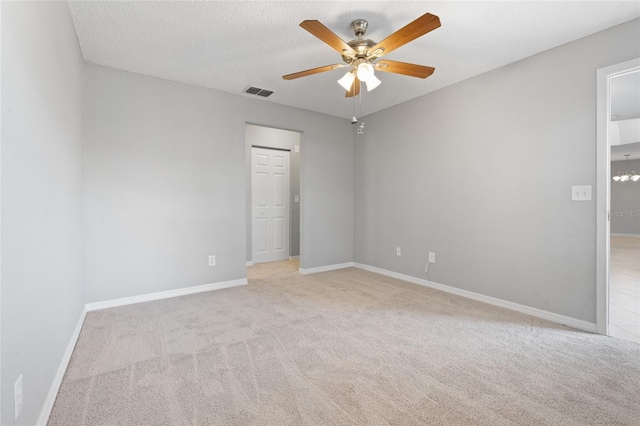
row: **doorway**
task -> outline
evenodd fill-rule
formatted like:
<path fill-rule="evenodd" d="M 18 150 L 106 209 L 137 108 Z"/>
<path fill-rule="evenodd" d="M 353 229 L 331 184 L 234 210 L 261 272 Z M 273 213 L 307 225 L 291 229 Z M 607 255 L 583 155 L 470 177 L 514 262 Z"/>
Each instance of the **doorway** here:
<path fill-rule="evenodd" d="M 301 185 L 300 163 L 301 157 L 300 146 L 302 137 L 302 133 L 298 131 L 285 130 L 247 123 L 245 127 L 246 147 L 246 245 L 246 255 L 247 267 L 257 263 L 286 259 L 299 260 L 301 256 L 302 212 L 303 195 Z M 281 153 L 286 152 L 289 156 L 289 177 L 288 181 L 289 193 L 282 204 L 288 204 L 288 226 L 284 225 L 284 229 L 280 228 L 275 229 L 268 227 L 266 221 L 255 222 L 254 214 L 262 212 L 254 206 L 255 199 L 258 195 L 254 196 L 253 172 L 254 148 L 266 149 L 271 153 Z M 269 244 L 269 232 L 273 232 L 274 241 L 282 236 L 285 240 L 282 245 L 288 244 L 288 255 L 284 255 L 284 250 L 273 247 L 279 256 L 266 255 L 264 244 Z M 254 245 L 263 245 L 257 254 Z M 273 222 L 278 226 L 285 222 Z M 266 234 L 267 239 L 260 239 Z"/>
<path fill-rule="evenodd" d="M 626 154 L 640 157 L 640 58 L 598 70 L 597 151 L 597 215 L 597 251 L 596 255 L 597 293 L 597 329 L 598 333 L 640 342 L 640 213 L 637 198 L 640 193 L 640 181 L 620 177 L 627 168 L 635 163 L 626 162 Z"/>

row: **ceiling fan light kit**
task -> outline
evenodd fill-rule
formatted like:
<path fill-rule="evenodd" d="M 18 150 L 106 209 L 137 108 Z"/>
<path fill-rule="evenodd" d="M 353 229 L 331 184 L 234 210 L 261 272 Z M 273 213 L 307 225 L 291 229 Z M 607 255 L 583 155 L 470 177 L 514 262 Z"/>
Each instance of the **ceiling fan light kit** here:
<path fill-rule="evenodd" d="M 374 75 L 374 66 L 366 62 L 361 62 L 357 67 L 356 75 L 359 80 L 366 83 L 367 87 L 367 91 L 371 91 L 380 85 L 381 81 Z"/>
<path fill-rule="evenodd" d="M 307 20 L 302 22 L 300 26 L 324 42 L 341 55 L 344 64 L 337 64 L 319 67 L 283 76 L 286 81 L 343 67 L 350 67 L 349 71 L 337 81 L 346 91 L 346 97 L 351 97 L 359 95 L 361 82 L 365 83 L 368 91 L 373 90 L 381 84 L 381 80 L 374 75 L 376 70 L 425 79 L 432 74 L 436 68 L 408 63 L 386 60 L 376 61 L 381 57 L 427 33 L 441 26 L 438 16 L 426 13 L 378 43 L 368 39 L 363 38 L 368 28 L 368 22 L 363 19 L 354 20 L 350 25 L 357 39 L 346 42 L 317 20 Z"/>

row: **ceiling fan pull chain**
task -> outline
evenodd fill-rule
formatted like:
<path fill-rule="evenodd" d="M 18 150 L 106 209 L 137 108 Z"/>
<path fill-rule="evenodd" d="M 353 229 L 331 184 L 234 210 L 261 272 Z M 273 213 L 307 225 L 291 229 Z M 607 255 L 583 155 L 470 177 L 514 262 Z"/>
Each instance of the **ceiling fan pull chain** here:
<path fill-rule="evenodd" d="M 353 99 L 353 116 L 351 122 L 351 124 L 356 124 L 358 120 L 356 117 L 355 113 L 356 111 L 356 101 L 354 96 Z M 355 85 L 355 82 L 354 83 Z"/>

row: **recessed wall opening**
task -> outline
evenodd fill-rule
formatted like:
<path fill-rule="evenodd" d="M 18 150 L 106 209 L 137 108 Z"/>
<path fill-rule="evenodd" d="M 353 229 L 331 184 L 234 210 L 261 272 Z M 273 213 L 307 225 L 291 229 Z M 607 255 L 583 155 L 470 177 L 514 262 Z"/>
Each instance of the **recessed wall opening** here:
<path fill-rule="evenodd" d="M 609 336 L 640 342 L 640 182 L 638 173 L 640 173 L 640 69 L 636 69 L 611 78 L 609 92 L 611 110 L 610 125 L 611 158 L 610 173 L 610 206 L 611 211 L 610 230 L 609 301 Z"/>
<path fill-rule="evenodd" d="M 640 301 L 640 265 L 637 258 L 640 253 L 640 212 L 638 208 L 640 182 L 630 178 L 629 172 L 638 168 L 640 162 L 631 158 L 640 157 L 640 104 L 638 96 L 640 92 L 640 58 L 598 70 L 598 99 L 597 168 L 597 249 L 596 253 L 597 327 L 598 333 L 633 341 L 640 342 L 640 313 L 638 309 Z"/>
<path fill-rule="evenodd" d="M 301 133 L 297 131 L 284 130 L 246 123 L 245 130 L 247 151 L 246 166 L 246 195 L 247 199 L 246 230 L 246 261 L 248 266 L 259 263 L 289 259 L 295 260 L 300 258 L 301 215 L 300 154 Z"/>

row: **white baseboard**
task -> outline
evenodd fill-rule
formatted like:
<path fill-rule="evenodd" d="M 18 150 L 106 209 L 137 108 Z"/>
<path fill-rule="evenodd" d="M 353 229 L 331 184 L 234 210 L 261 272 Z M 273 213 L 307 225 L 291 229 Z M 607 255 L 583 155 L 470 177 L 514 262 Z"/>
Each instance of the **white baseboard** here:
<path fill-rule="evenodd" d="M 294 256 L 290 256 L 289 259 L 290 260 L 297 260 L 301 257 L 298 255 Z"/>
<path fill-rule="evenodd" d="M 353 263 L 355 267 L 405 281 L 435 289 L 467 298 L 519 312 L 589 332 L 596 333 L 596 324 L 566 316 L 523 305 L 465 290 L 410 276 L 359 263 Z"/>
<path fill-rule="evenodd" d="M 203 285 L 137 296 L 106 301 L 86 304 L 82 312 L 73 334 L 53 381 L 38 420 L 37 425 L 45 426 L 48 421 L 58 393 L 62 381 L 81 331 L 87 312 L 114 307 L 162 299 L 227 288 L 246 285 L 248 284 L 247 278 L 235 280 Z"/>
<path fill-rule="evenodd" d="M 252 266 L 255 264 L 251 261 L 247 261 L 246 264 L 246 266 Z"/>
<path fill-rule="evenodd" d="M 618 236 L 631 237 L 640 238 L 640 236 L 639 234 L 635 234 L 619 233 L 610 233 L 611 236 Z"/>
<path fill-rule="evenodd" d="M 86 316 L 87 310 L 86 305 L 81 314 L 62 359 L 52 383 L 46 398 L 38 420 L 37 425 L 45 426 L 47 423 L 52 410 L 60 387 L 78 339 Z"/>
<path fill-rule="evenodd" d="M 86 310 L 91 311 L 127 305 L 187 295 L 215 290 L 247 285 L 248 283 L 246 278 L 235 280 L 178 289 L 123 298 L 91 303 L 86 305 Z"/>
<path fill-rule="evenodd" d="M 304 269 L 303 268 L 299 268 L 300 273 L 305 275 L 312 274 L 346 268 L 355 266 L 353 262 L 348 262 L 346 263 L 336 264 Z"/>

